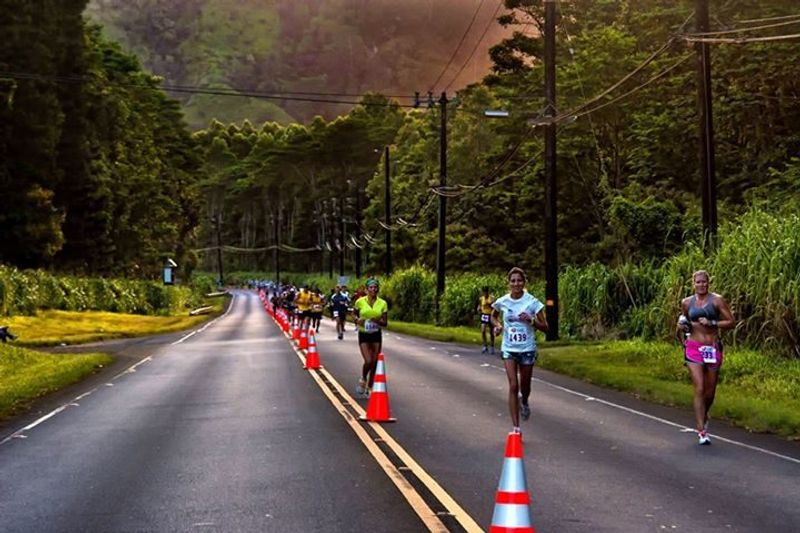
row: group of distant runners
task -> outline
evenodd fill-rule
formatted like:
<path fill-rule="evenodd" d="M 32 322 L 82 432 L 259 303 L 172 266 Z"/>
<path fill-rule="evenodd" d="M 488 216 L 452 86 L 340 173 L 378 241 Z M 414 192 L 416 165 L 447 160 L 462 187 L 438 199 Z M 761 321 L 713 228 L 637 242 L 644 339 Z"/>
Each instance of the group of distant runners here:
<path fill-rule="evenodd" d="M 548 332 L 548 325 L 544 304 L 525 289 L 527 277 L 522 268 L 514 267 L 507 274 L 508 292 L 495 300 L 487 287 L 483 287 L 477 303 L 483 346 L 482 352 L 494 354 L 496 337 L 501 337 L 500 352 L 508 382 L 508 402 L 513 432 L 520 433 L 520 418 L 527 421 L 531 414 L 529 400 L 531 391 L 532 371 L 538 356 L 535 331 Z M 711 444 L 708 432 L 709 411 L 714 401 L 719 373 L 723 359 L 723 348 L 719 331 L 734 328 L 735 321 L 727 302 L 720 295 L 709 291 L 710 275 L 701 269 L 693 274 L 694 294 L 682 300 L 677 327 L 684 345 L 684 363 L 690 374 L 694 391 L 693 402 L 698 442 L 701 446 Z M 318 291 L 285 287 L 273 293 L 273 303 L 299 315 L 305 327 L 319 327 L 323 305 L 327 304 L 335 321 L 338 339 L 343 340 L 347 314 L 351 313 L 357 328 L 359 349 L 363 362 L 356 389 L 357 394 L 367 398 L 373 385 L 378 355 L 382 349 L 382 329 L 388 325 L 388 303 L 379 296 L 380 285 L 377 279 L 371 277 L 365 284 L 365 293 L 359 292 L 351 299 L 345 287 L 337 286 L 326 300 Z"/>

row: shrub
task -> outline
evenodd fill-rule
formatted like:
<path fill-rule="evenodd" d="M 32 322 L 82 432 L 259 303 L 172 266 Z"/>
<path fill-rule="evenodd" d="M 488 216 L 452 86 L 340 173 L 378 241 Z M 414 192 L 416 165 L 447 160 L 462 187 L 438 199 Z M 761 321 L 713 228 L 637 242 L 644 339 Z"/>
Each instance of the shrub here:
<path fill-rule="evenodd" d="M 432 322 L 434 318 L 435 292 L 436 279 L 434 273 L 421 266 L 417 265 L 394 273 L 390 278 L 383 283 L 382 292 L 390 303 L 390 318 L 403 321 L 416 322 Z"/>

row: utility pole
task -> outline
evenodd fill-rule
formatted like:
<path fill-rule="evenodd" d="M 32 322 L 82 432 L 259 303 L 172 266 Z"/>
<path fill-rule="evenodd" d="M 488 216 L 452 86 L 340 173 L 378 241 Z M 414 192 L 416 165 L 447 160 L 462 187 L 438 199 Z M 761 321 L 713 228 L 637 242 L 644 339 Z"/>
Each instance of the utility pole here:
<path fill-rule="evenodd" d="M 279 237 L 279 228 L 281 220 L 280 207 L 278 204 L 273 216 L 274 220 L 274 266 L 276 274 L 276 284 L 280 287 L 280 255 L 279 244 L 280 246 Z"/>
<path fill-rule="evenodd" d="M 346 248 L 345 241 L 345 227 L 343 206 L 344 202 L 341 197 L 339 200 L 339 220 L 340 236 L 340 240 L 339 269 L 339 275 L 344 277 L 344 272 L 345 252 Z"/>
<path fill-rule="evenodd" d="M 221 215 L 218 211 L 213 218 L 216 227 L 217 247 L 218 272 L 219 274 L 218 285 L 223 287 L 224 283 L 223 261 L 222 252 L 221 229 Z"/>
<path fill-rule="evenodd" d="M 557 243 L 557 171 L 556 162 L 557 148 L 556 123 L 551 121 L 546 124 L 544 133 L 545 139 L 545 274 L 546 281 L 545 290 L 545 310 L 549 329 L 545 336 L 548 341 L 558 340 L 559 334 L 558 264 Z M 545 6 L 544 55 L 545 77 L 545 116 L 553 119 L 556 115 L 556 0 L 544 0 Z"/>
<path fill-rule="evenodd" d="M 361 238 L 362 229 L 361 216 L 361 196 L 358 185 L 356 181 L 355 202 L 355 217 L 356 233 L 357 239 Z M 355 251 L 355 272 L 356 278 L 360 278 L 361 276 L 362 253 L 361 248 L 358 242 L 356 242 Z"/>
<path fill-rule="evenodd" d="M 705 246 L 709 245 L 713 246 L 717 231 L 717 219 L 714 132 L 713 125 L 710 44 L 702 42 L 695 43 L 698 61 L 697 81 L 698 89 L 699 133 L 700 140 L 699 149 L 699 159 L 701 167 L 702 211 L 704 232 L 703 241 Z M 708 0 L 696 0 L 696 29 L 698 33 L 710 32 Z"/>
<path fill-rule="evenodd" d="M 387 227 L 385 231 L 385 244 L 386 250 L 385 261 L 386 277 L 390 276 L 392 272 L 392 258 L 391 235 L 391 230 L 388 228 L 391 227 L 391 201 L 390 178 L 390 149 L 388 145 L 384 149 L 384 179 L 385 195 L 385 224 Z"/>
<path fill-rule="evenodd" d="M 447 184 L 447 106 L 448 102 L 446 92 L 442 92 L 439 102 L 441 107 L 440 144 L 440 186 L 438 224 L 437 263 L 437 275 L 436 296 L 435 309 L 436 313 L 435 321 L 438 326 L 440 323 L 440 315 L 441 299 L 445 289 L 445 277 L 446 267 L 445 263 L 446 251 L 445 231 L 446 227 L 446 198 L 443 193 L 443 189 Z"/>

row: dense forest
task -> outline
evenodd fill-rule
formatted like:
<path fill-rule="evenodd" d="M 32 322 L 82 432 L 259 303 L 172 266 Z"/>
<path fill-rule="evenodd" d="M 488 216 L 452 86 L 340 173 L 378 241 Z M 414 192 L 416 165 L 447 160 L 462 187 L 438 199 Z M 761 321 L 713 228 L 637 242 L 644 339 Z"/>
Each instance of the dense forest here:
<path fill-rule="evenodd" d="M 544 186 L 541 129 L 531 126 L 543 108 L 542 42 L 535 31 L 531 37 L 518 33 L 492 47 L 493 73 L 482 82 L 461 90 L 449 109 L 448 189 L 439 190 L 439 106 L 408 111 L 381 123 L 387 133 L 373 134 L 330 134 L 337 124 L 364 123 L 359 117 L 388 112 L 371 101 L 331 123 L 318 119 L 306 126 L 218 124 L 199 134 L 216 202 L 227 202 L 224 241 L 230 246 L 254 249 L 279 243 L 300 249 L 319 248 L 319 252 L 297 254 L 288 265 L 293 269 L 324 269 L 329 247 L 346 249 L 348 271 L 360 257 L 366 270 L 380 271 L 383 260 L 384 205 L 381 137 L 391 143 L 394 255 L 400 266 L 419 261 L 434 268 L 438 193 L 449 196 L 447 265 L 453 270 L 503 269 L 521 263 L 538 272 L 543 263 Z M 662 259 L 680 250 L 686 241 L 701 241 L 696 71 L 693 47 L 677 37 L 692 30 L 693 1 L 594 2 L 586 0 L 562 4 L 558 38 L 558 112 L 579 115 L 559 124 L 559 243 L 561 260 L 567 264 Z M 712 52 L 718 188 L 720 221 L 733 222 L 753 205 L 774 210 L 797 208 L 796 196 L 783 193 L 798 190 L 800 95 L 797 41 L 714 45 Z M 711 7 L 721 30 L 747 26 L 736 21 L 792 15 L 792 1 L 772 2 L 769 8 L 728 1 Z M 541 9 L 510 0 L 502 24 L 543 26 Z M 269 268 L 271 254 L 230 253 L 230 262 L 243 268 Z M 635 70 L 636 74 L 590 107 L 579 107 Z M 510 119 L 487 120 L 484 109 L 509 109 Z M 321 224 L 309 231 L 306 221 L 344 219 L 346 228 Z M 786 28 L 784 19 L 780 26 L 757 31 L 758 36 L 780 35 Z M 253 165 L 253 159 L 277 164 L 274 171 L 263 173 L 264 165 Z M 280 184 L 282 195 L 269 194 L 272 182 Z M 280 231 L 275 233 L 276 213 L 281 212 Z M 282 194 L 294 186 L 300 194 Z"/>
<path fill-rule="evenodd" d="M 259 112 L 237 122 L 212 120 L 205 129 L 190 134 L 179 102 L 168 97 L 157 78 L 84 16 L 85 1 L 0 1 L 0 26 L 7 39 L 0 50 L 0 228 L 0 263 L 98 275 L 154 276 L 167 256 L 176 259 L 184 276 L 197 266 L 214 269 L 218 244 L 223 248 L 226 270 L 270 270 L 278 248 L 283 269 L 299 272 L 382 272 L 385 234 L 391 231 L 395 268 L 418 264 L 429 271 L 436 265 L 437 199 L 448 196 L 447 272 L 497 272 L 519 263 L 541 278 L 543 259 L 544 168 L 541 120 L 543 111 L 543 14 L 540 2 L 505 0 L 496 27 L 502 38 L 490 48 L 491 72 L 447 101 L 448 187 L 439 187 L 441 105 L 424 102 L 417 108 L 383 93 L 359 94 L 359 103 L 338 117 L 315 117 L 303 123 L 261 121 Z M 700 205 L 696 55 L 692 39 L 694 2 L 689 0 L 572 1 L 558 3 L 557 70 L 559 261 L 565 268 L 593 264 L 614 268 L 641 264 L 654 280 L 655 266 L 682 256 L 703 263 L 693 244 L 703 242 Z M 750 257 L 767 265 L 768 291 L 782 284 L 769 324 L 779 325 L 788 344 L 797 334 L 798 299 L 784 299 L 799 282 L 800 254 L 794 234 L 781 227 L 800 208 L 800 44 L 796 38 L 800 18 L 793 0 L 761 2 L 712 1 L 712 84 L 721 234 L 740 234 L 741 249 L 724 244 L 726 266 L 742 274 L 740 286 L 752 288 Z M 291 12 L 306 22 L 340 19 L 324 15 L 333 3 L 275 2 L 282 17 L 247 20 L 272 37 L 258 63 L 265 76 L 252 78 L 227 54 L 205 65 L 198 49 L 228 50 L 193 41 L 195 26 L 178 22 L 180 12 L 194 23 L 220 21 L 223 36 L 248 36 L 229 27 L 254 1 L 224 12 L 225 3 L 186 1 L 159 4 L 166 14 L 157 16 L 144 1 L 120 6 L 119 19 L 132 22 L 145 13 L 174 29 L 161 36 L 184 43 L 185 58 L 175 63 L 176 76 L 193 65 L 225 72 L 231 86 L 249 79 L 294 80 L 266 51 L 302 45 L 282 32 L 298 26 L 276 24 Z M 384 148 L 390 148 L 392 215 L 388 225 L 384 222 Z M 340 65 L 334 69 L 341 82 L 327 81 L 321 87 L 355 92 L 365 84 L 340 85 L 352 77 Z M 333 64 L 306 42 L 305 54 L 287 53 L 320 66 Z M 420 61 L 420 56 L 401 47 L 392 50 L 396 60 Z M 379 41 L 378 20 L 364 19 L 360 27 L 373 29 L 373 42 Z M 508 119 L 487 119 L 486 109 L 508 109 Z M 330 38 L 320 35 L 318 45 L 344 38 L 336 25 Z M 763 242 L 767 227 L 788 241 Z M 679 294 L 688 262 L 674 272 Z M 361 49 L 353 63 L 366 68 L 369 55 Z M 420 73 L 394 71 L 402 79 L 417 82 Z M 447 65 L 452 49 L 439 57 L 435 73 Z M 353 9 L 382 2 L 342 2 Z M 236 107 L 239 97 L 220 97 Z M 636 301 L 625 278 L 623 291 Z"/>
<path fill-rule="evenodd" d="M 406 104 L 416 91 L 441 90 L 450 84 L 452 91 L 483 76 L 489 70 L 488 48 L 510 31 L 491 22 L 499 0 L 271 0 L 91 0 L 86 13 L 106 27 L 107 34 L 134 52 L 150 70 L 164 78 L 168 84 L 239 92 L 280 93 L 319 93 L 344 95 L 337 100 L 358 100 L 347 96 L 378 92 L 388 95 L 407 95 Z M 213 118 L 226 122 L 240 122 L 246 118 L 257 125 L 265 121 L 307 122 L 317 114 L 329 119 L 348 112 L 352 105 L 333 105 L 314 102 L 315 95 L 293 94 L 300 100 L 242 97 L 234 98 L 206 93 L 180 92 L 170 93 L 183 104 L 188 123 L 194 129 L 206 128 Z M 454 56 L 455 60 L 435 84 L 474 15 L 472 30 Z M 483 29 L 488 29 L 484 38 L 480 39 Z"/>
<path fill-rule="evenodd" d="M 201 165 L 178 103 L 168 98 L 158 87 L 158 79 L 141 69 L 138 60 L 101 36 L 100 28 L 82 20 L 86 1 L 25 1 L 1 0 L 0 5 L 0 28 L 4 37 L 0 52 L 0 188 L 2 192 L 0 261 L 22 267 L 50 267 L 68 271 L 143 276 L 158 272 L 165 257 L 173 257 L 189 269 L 192 256 L 189 252 L 201 207 L 195 185 Z"/>

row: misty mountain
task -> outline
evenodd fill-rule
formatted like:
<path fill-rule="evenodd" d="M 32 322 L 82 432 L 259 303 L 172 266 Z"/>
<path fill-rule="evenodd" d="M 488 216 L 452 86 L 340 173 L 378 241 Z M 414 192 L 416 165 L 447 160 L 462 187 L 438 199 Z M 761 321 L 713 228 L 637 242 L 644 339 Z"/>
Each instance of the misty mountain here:
<path fill-rule="evenodd" d="M 356 101 L 360 95 L 370 91 L 404 97 L 401 103 L 410 103 L 415 90 L 424 96 L 430 88 L 438 95 L 444 88 L 451 92 L 484 76 L 489 70 L 488 48 L 509 32 L 495 22 L 498 0 L 91 0 L 86 15 L 104 26 L 106 34 L 140 57 L 146 67 L 169 85 L 264 93 L 324 93 L 342 96 L 296 95 L 292 97 Z M 188 121 L 193 128 L 204 128 L 213 117 L 225 122 L 249 119 L 255 123 L 273 119 L 280 122 L 305 121 L 318 114 L 328 118 L 347 112 L 351 105 L 175 92 L 171 94 L 182 102 Z M 454 58 L 455 50 L 479 7 L 474 23 Z M 441 75 L 452 56 L 453 60 L 445 73 Z"/>

